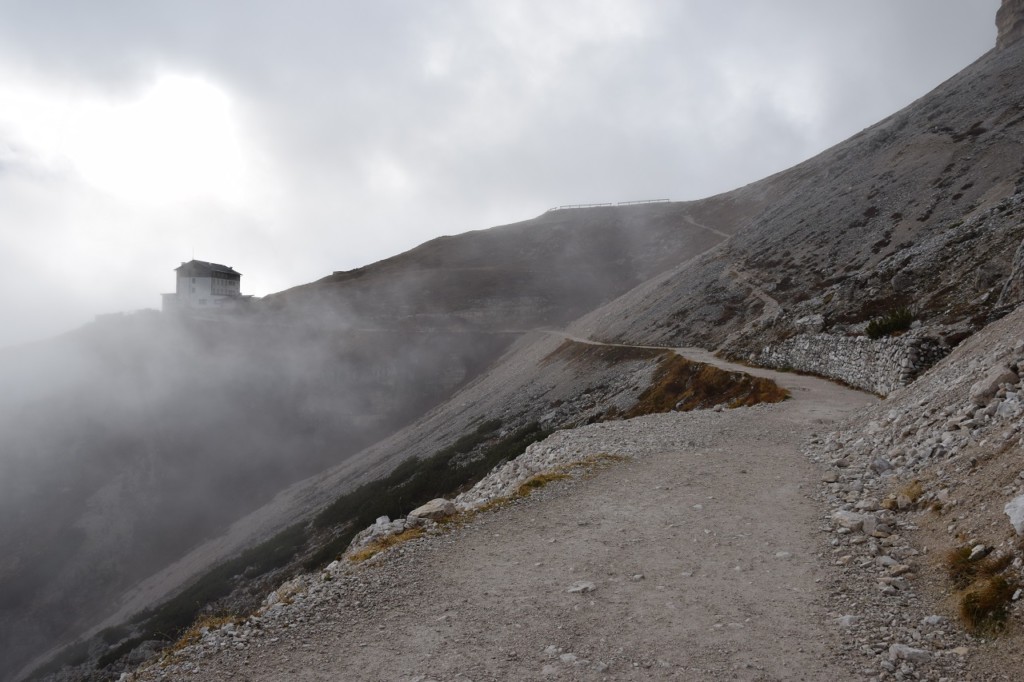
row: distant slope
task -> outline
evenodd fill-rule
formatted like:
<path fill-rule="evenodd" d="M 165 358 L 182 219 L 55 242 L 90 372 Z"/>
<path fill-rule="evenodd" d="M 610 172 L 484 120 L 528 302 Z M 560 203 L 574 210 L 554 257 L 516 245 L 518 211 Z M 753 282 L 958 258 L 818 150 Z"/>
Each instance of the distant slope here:
<path fill-rule="evenodd" d="M 561 325 L 628 290 L 657 273 L 710 249 L 728 236 L 739 221 L 730 218 L 722 228 L 708 229 L 701 224 L 716 212 L 739 216 L 759 211 L 761 203 L 755 198 L 739 202 L 677 202 L 550 211 L 537 218 L 506 226 L 435 239 L 402 254 L 356 270 L 335 273 L 326 278 L 267 297 L 262 304 L 269 311 L 303 316 L 310 310 L 329 315 L 341 326 L 363 325 L 390 328 L 486 330 L 503 329 L 525 330 L 547 325 Z"/>

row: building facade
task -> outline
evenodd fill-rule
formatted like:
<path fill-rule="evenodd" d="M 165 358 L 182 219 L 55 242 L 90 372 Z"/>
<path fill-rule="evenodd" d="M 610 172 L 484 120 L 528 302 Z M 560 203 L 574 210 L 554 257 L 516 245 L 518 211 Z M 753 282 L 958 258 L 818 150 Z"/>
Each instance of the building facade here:
<path fill-rule="evenodd" d="M 176 270 L 176 289 L 174 293 L 163 295 L 163 310 L 214 310 L 220 308 L 237 306 L 244 298 L 241 293 L 240 284 L 241 274 L 229 266 L 203 261 L 194 260 L 183 263 Z"/>

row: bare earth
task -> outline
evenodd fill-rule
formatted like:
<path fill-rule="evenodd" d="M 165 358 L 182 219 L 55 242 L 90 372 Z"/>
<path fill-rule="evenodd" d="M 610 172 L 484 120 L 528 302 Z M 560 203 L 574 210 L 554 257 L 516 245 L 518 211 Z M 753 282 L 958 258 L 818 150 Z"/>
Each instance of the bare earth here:
<path fill-rule="evenodd" d="M 339 580 L 330 596 L 312 596 L 286 625 L 266 628 L 243 648 L 229 648 L 199 662 L 188 680 L 521 680 L 548 679 L 823 680 L 852 678 L 830 653 L 833 614 L 826 613 L 823 509 L 810 498 L 823 473 L 800 452 L 801 441 L 875 398 L 814 378 L 741 368 L 772 377 L 791 390 L 794 398 L 776 406 L 653 416 L 608 424 L 618 436 L 649 444 L 631 459 L 570 482 L 558 482 L 504 509 L 480 514 L 474 521 L 443 536 L 414 541 L 370 561 Z M 580 439 L 581 449 L 615 453 L 592 436 Z M 577 581 L 593 583 L 593 592 L 568 592 Z M 694 359 L 726 364 L 705 354 Z M 160 678 L 152 669 L 140 678 Z"/>

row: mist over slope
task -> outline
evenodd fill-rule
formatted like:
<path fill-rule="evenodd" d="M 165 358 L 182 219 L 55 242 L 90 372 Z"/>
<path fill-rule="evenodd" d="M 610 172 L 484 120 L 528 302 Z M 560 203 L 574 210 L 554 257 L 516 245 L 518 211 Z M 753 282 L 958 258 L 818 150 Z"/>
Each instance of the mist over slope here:
<path fill-rule="evenodd" d="M 223 532 L 233 521 L 264 504 L 286 486 L 335 465 L 424 413 L 479 373 L 523 331 L 562 323 L 621 293 L 654 272 L 704 251 L 726 237 L 690 222 L 687 204 L 668 203 L 548 214 L 516 225 L 436 240 L 387 261 L 272 296 L 248 312 L 201 320 L 151 312 L 107 317 L 58 339 L 0 352 L 0 518 L 0 543 L 12 550 L 0 563 L 0 669 L 13 671 L 33 655 L 68 638 L 116 606 L 125 589 L 176 560 L 200 542 Z"/>

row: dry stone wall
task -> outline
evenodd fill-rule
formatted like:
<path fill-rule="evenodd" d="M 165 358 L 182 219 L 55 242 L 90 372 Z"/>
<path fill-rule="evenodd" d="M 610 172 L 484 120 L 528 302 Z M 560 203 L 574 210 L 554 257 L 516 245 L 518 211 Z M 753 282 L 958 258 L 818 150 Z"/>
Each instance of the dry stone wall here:
<path fill-rule="evenodd" d="M 847 336 L 824 333 L 798 335 L 784 341 L 767 346 L 753 358 L 754 363 L 762 366 L 806 372 L 840 380 L 852 386 L 885 396 L 894 390 L 911 382 L 916 376 L 948 354 L 949 348 L 937 339 L 925 335 L 915 334 L 873 340 L 865 336 Z"/>

